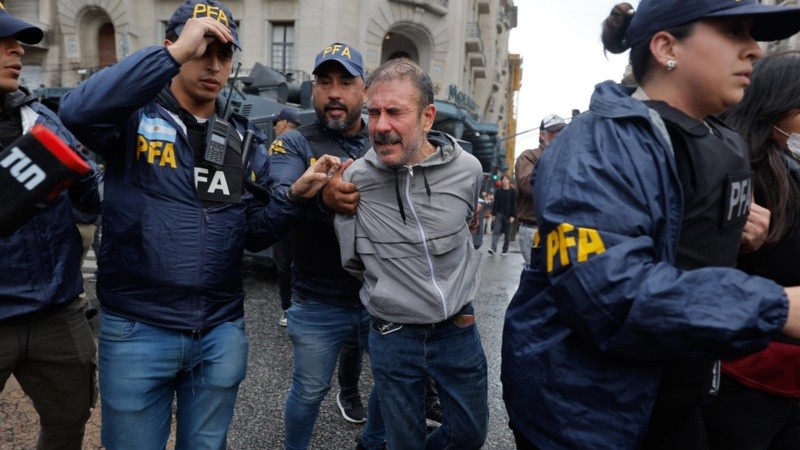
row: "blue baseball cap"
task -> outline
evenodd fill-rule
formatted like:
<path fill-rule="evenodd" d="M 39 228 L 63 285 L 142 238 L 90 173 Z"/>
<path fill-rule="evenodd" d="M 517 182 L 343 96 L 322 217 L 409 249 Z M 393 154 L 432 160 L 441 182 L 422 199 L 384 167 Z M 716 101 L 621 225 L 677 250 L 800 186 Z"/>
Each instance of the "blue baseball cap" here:
<path fill-rule="evenodd" d="M 785 39 L 800 31 L 800 7 L 790 7 L 760 4 L 755 0 L 641 0 L 634 14 L 626 34 L 628 45 L 633 48 L 658 32 L 704 19 L 739 17 L 747 17 L 755 19 L 751 34 L 756 41 L 771 41 Z"/>
<path fill-rule="evenodd" d="M 32 45 L 39 43 L 44 38 L 44 33 L 40 28 L 16 18 L 10 15 L 2 3 L 0 1 L 0 38 L 14 37 L 16 40 L 25 44 Z"/>
<path fill-rule="evenodd" d="M 284 108 L 278 113 L 272 116 L 271 120 L 273 123 L 277 122 L 281 120 L 285 120 L 297 126 L 301 126 L 300 116 L 293 110 L 288 108 Z"/>
<path fill-rule="evenodd" d="M 237 49 L 241 49 L 236 23 L 230 10 L 227 6 L 222 3 L 215 0 L 187 0 L 177 8 L 168 22 L 166 28 L 166 32 L 174 31 L 179 36 L 187 21 L 192 18 L 210 17 L 225 25 L 230 31 L 233 36 L 233 44 Z"/>
<path fill-rule="evenodd" d="M 316 56 L 314 67 L 312 74 L 316 74 L 321 65 L 329 61 L 335 61 L 342 65 L 352 76 L 360 76 L 365 79 L 365 73 L 361 54 L 354 48 L 346 44 L 336 42 L 328 46 Z"/>

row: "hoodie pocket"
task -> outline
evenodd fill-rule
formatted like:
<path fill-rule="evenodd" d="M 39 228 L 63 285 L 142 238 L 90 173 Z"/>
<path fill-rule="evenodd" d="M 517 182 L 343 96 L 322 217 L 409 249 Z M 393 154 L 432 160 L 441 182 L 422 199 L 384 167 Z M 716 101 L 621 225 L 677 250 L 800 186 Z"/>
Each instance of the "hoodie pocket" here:
<path fill-rule="evenodd" d="M 420 244 L 412 243 L 386 243 L 372 242 L 367 239 L 361 238 L 356 239 L 356 249 L 359 254 L 365 255 L 370 254 L 382 259 L 397 259 L 413 257 L 418 257 L 422 255 Z"/>
<path fill-rule="evenodd" d="M 465 241 L 469 241 L 469 237 L 461 236 L 460 232 L 428 240 L 432 255 L 440 256 L 462 246 Z"/>

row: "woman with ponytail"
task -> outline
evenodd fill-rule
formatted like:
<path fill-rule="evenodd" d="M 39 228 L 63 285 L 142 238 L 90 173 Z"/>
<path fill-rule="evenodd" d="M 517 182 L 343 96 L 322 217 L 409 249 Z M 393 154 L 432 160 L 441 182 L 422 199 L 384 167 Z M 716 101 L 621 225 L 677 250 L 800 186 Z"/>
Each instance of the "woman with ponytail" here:
<path fill-rule="evenodd" d="M 757 42 L 785 39 L 800 30 L 800 8 L 763 5 L 754 0 L 641 0 L 636 10 L 628 3 L 616 5 L 604 23 L 602 37 L 606 52 L 619 53 L 629 50 L 634 88 L 608 81 L 597 85 L 588 111 L 574 118 L 541 159 L 532 183 L 539 229 L 529 268 L 524 269 L 519 287 L 507 310 L 503 336 L 502 377 L 506 405 L 518 449 L 708 449 L 700 405 L 718 388 L 719 360 L 744 356 L 764 349 L 777 334 L 800 339 L 800 287 L 786 287 L 762 277 L 749 275 L 735 268 L 739 253 L 757 250 L 767 235 L 770 211 L 752 202 L 752 178 L 746 145 L 738 134 L 715 117 L 742 100 L 755 60 L 763 54 Z"/>

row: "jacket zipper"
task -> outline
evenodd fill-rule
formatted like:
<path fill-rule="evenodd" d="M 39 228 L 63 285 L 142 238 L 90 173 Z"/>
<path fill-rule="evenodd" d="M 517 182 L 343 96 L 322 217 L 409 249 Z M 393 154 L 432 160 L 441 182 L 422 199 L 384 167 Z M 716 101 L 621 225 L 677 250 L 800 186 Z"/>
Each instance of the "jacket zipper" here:
<path fill-rule="evenodd" d="M 203 287 L 202 270 L 204 264 L 205 244 L 207 225 L 211 222 L 211 218 L 203 204 L 197 189 L 194 171 L 194 152 L 189 141 L 188 134 L 184 131 L 186 126 L 184 123 L 182 128 L 175 122 L 176 130 L 185 141 L 186 145 L 190 152 L 192 164 L 192 170 L 190 170 L 190 184 L 194 190 L 196 203 L 202 219 L 200 241 L 198 246 L 199 250 L 197 269 L 197 280 L 202 292 Z M 203 325 L 202 316 L 202 306 L 199 294 L 194 297 L 194 309 L 196 312 L 196 318 L 197 330 L 202 329 Z M 169 121 L 178 122 L 172 114 L 167 114 L 165 118 Z"/>
<path fill-rule="evenodd" d="M 431 276 L 431 282 L 438 293 L 442 304 L 444 320 L 447 318 L 447 311 L 446 300 L 444 294 L 436 280 L 436 275 L 432 258 L 428 247 L 427 238 L 421 222 L 415 208 L 411 195 L 410 187 L 413 176 L 413 167 L 408 167 L 408 172 L 407 181 L 405 189 L 406 199 L 417 224 L 418 230 L 420 234 L 422 242 L 422 246 Z"/>

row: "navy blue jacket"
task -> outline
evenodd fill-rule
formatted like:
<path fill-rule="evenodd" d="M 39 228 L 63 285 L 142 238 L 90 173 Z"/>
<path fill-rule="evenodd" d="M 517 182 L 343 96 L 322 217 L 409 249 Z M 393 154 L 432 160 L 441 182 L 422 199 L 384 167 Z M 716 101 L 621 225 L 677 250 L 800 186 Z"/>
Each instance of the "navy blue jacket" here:
<path fill-rule="evenodd" d="M 80 258 L 82 251 L 81 238 L 74 224 L 72 205 L 88 211 L 99 211 L 99 198 L 97 192 L 98 173 L 92 171 L 54 199 L 45 210 L 35 216 L 18 230 L 9 236 L 0 238 L 0 323 L 20 320 L 57 310 L 65 306 L 83 291 L 83 280 L 81 275 Z M 33 124 L 42 124 L 54 132 L 77 153 L 78 143 L 51 111 L 39 103 L 32 103 L 23 107 L 23 131 L 29 131 Z"/>
<path fill-rule="evenodd" d="M 538 164 L 533 187 L 539 229 L 532 253 L 531 266 L 522 273 L 520 285 L 507 310 L 503 334 L 502 379 L 507 410 L 515 426 L 538 447 L 550 449 L 629 449 L 638 447 L 647 429 L 663 366 L 687 359 L 708 360 L 744 355 L 764 348 L 786 321 L 788 301 L 781 287 L 774 282 L 727 267 L 710 267 L 682 272 L 674 266 L 683 212 L 683 199 L 673 154 L 658 116 L 620 86 L 608 81 L 597 86 L 588 112 L 576 117 L 547 150 Z"/>
<path fill-rule="evenodd" d="M 258 250 L 274 242 L 287 231 L 283 213 L 273 201 L 266 205 L 245 191 L 240 203 L 221 203 L 208 207 L 204 206 L 195 187 L 195 158 L 183 123 L 175 111 L 169 111 L 155 99 L 181 68 L 164 47 L 150 47 L 141 50 L 94 75 L 64 97 L 60 107 L 61 118 L 83 143 L 103 156 L 107 160 L 102 217 L 103 237 L 100 251 L 97 293 L 104 309 L 123 317 L 177 330 L 200 331 L 244 315 L 241 264 L 243 249 Z M 229 120 L 241 136 L 248 127 L 258 133 L 260 143 L 250 151 L 255 153 L 246 176 L 266 189 L 269 168 L 262 142 L 265 136 L 243 117 L 233 113 Z"/>

